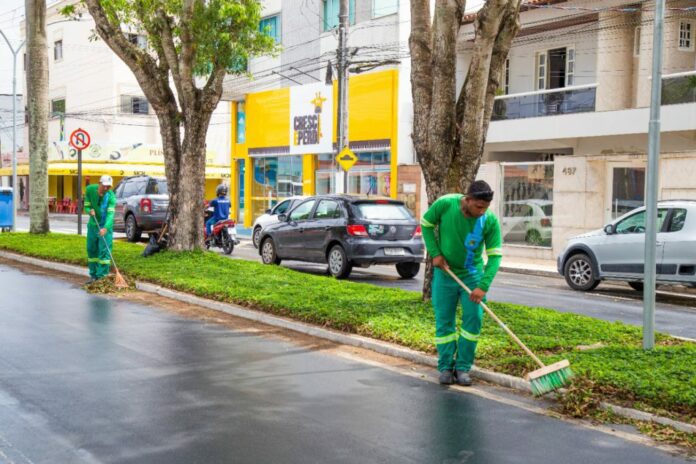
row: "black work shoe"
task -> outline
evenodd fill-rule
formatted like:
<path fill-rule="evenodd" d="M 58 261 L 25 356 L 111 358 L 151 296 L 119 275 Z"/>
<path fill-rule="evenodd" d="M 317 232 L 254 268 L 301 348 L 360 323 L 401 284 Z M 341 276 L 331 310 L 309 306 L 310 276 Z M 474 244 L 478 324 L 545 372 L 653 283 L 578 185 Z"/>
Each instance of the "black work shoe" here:
<path fill-rule="evenodd" d="M 469 374 L 469 372 L 465 371 L 457 370 L 456 373 L 456 381 L 458 385 L 463 386 L 471 386 L 472 384 L 472 380 Z"/>
<path fill-rule="evenodd" d="M 97 279 L 93 278 L 90 278 L 89 280 L 84 283 L 84 285 L 89 285 L 95 282 L 96 282 Z"/>
<path fill-rule="evenodd" d="M 451 385 L 455 382 L 455 378 L 454 373 L 452 370 L 445 370 L 440 373 L 439 379 L 439 383 L 443 385 Z"/>

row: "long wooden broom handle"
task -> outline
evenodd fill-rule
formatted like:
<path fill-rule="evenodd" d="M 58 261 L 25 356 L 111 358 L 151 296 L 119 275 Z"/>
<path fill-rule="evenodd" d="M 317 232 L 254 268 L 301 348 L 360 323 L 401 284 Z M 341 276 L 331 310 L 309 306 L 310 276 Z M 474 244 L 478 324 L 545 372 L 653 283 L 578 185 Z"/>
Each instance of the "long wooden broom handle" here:
<path fill-rule="evenodd" d="M 495 320 L 506 333 L 542 368 L 546 366 L 505 324 L 502 320 L 498 318 L 492 310 L 481 300 L 480 304 L 491 318 Z M 444 270 L 470 295 L 472 293 L 468 286 L 461 281 L 447 266 Z"/>

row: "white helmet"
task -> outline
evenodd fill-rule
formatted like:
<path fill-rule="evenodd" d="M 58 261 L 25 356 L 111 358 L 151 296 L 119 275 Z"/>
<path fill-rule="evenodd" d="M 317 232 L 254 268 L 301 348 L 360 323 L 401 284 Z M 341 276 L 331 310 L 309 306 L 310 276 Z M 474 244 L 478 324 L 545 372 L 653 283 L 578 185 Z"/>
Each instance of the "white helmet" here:
<path fill-rule="evenodd" d="M 100 179 L 99 183 L 105 186 L 112 186 L 113 184 L 113 180 L 111 176 L 107 175 L 102 175 Z"/>

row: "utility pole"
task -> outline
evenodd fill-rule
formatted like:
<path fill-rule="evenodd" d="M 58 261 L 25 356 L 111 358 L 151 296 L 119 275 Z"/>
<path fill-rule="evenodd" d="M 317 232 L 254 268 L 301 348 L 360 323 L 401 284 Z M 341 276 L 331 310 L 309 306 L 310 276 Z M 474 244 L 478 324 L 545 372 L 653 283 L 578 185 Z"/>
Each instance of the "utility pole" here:
<path fill-rule="evenodd" d="M 660 135 L 660 121 L 663 51 L 663 36 L 665 0 L 656 0 L 653 35 L 653 48 L 650 117 L 649 126 L 649 141 L 648 152 L 646 209 L 645 220 L 645 253 L 644 284 L 643 338 L 643 349 L 654 349 L 655 297 L 656 275 L 656 261 L 657 205 L 659 174 Z"/>
<path fill-rule="evenodd" d="M 347 47 L 349 20 L 349 0 L 340 0 L 339 16 L 338 35 L 337 63 L 338 71 L 338 103 L 337 154 L 349 144 L 348 131 L 348 59 Z M 343 184 L 342 193 L 348 193 L 348 170 L 343 170 Z"/>

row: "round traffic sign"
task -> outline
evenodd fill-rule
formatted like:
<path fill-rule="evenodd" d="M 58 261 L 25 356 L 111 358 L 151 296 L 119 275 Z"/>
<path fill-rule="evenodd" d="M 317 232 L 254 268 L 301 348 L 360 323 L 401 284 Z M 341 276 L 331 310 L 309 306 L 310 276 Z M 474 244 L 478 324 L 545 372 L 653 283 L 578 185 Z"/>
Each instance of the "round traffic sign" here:
<path fill-rule="evenodd" d="M 83 129 L 79 128 L 71 133 L 69 141 L 70 145 L 77 150 L 84 150 L 90 146 L 91 140 L 90 135 Z"/>

